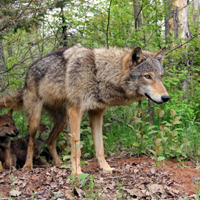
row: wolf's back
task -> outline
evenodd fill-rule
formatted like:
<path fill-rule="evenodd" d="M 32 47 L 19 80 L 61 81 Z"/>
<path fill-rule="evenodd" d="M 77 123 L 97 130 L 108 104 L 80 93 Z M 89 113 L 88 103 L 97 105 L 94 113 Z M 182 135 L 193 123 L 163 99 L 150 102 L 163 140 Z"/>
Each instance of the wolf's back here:
<path fill-rule="evenodd" d="M 0 108 L 8 108 L 16 110 L 18 110 L 22 109 L 23 105 L 23 90 L 24 89 L 20 88 L 19 89 L 11 94 L 0 98 Z"/>

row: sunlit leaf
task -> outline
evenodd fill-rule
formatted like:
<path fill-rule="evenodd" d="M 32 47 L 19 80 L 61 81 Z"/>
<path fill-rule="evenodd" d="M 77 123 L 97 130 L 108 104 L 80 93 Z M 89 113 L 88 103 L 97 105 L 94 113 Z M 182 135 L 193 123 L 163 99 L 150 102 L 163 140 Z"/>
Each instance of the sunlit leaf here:
<path fill-rule="evenodd" d="M 165 110 L 161 110 L 159 113 L 159 116 L 160 118 L 163 117 L 165 112 L 163 111 Z"/>
<path fill-rule="evenodd" d="M 173 118 L 176 114 L 176 111 L 174 109 L 170 109 L 170 112 Z"/>

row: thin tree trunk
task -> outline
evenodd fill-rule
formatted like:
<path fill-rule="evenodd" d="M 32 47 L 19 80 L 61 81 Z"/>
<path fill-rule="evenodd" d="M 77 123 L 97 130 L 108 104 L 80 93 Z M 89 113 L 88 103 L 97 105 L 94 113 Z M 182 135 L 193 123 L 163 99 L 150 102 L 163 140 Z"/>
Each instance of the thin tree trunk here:
<path fill-rule="evenodd" d="M 112 0 L 110 0 L 110 2 L 108 10 L 108 18 L 107 23 L 106 36 L 106 44 L 108 50 L 109 48 L 109 32 L 110 18 L 110 14 L 111 10 Z"/>
<path fill-rule="evenodd" d="M 177 41 L 178 38 L 187 39 L 187 40 L 193 38 L 189 29 L 188 14 L 188 3 L 190 3 L 186 0 L 174 0 L 172 4 L 172 16 L 173 16 L 171 21 L 170 32 L 174 31 L 174 37 Z M 189 66 L 193 64 L 193 59 L 192 57 L 188 59 L 185 58 L 185 55 L 182 55 L 182 63 L 181 61 L 182 67 L 183 69 L 187 68 L 188 73 L 185 79 L 182 83 L 183 97 L 181 98 L 185 98 L 186 93 L 188 88 L 190 73 L 190 68 Z"/>
<path fill-rule="evenodd" d="M 65 6 L 61 5 L 61 9 L 62 23 L 62 35 L 63 41 L 61 43 L 63 47 L 67 47 L 68 45 L 67 38 L 68 40 L 67 33 L 67 29 L 65 17 L 64 12 L 64 7 Z"/>
<path fill-rule="evenodd" d="M 194 25 L 196 29 L 196 32 L 198 32 L 199 28 L 198 22 L 199 24 L 200 20 L 200 1 L 198 0 L 193 0 L 193 8 L 194 12 L 193 17 Z"/>
<path fill-rule="evenodd" d="M 5 63 L 3 51 L 3 43 L 1 39 L 0 40 L 0 71 L 4 70 L 5 68 Z"/>
<path fill-rule="evenodd" d="M 3 50 L 3 43 L 1 39 L 0 40 L 0 71 L 1 73 L 4 69 L 5 71 L 5 66 L 6 68 L 5 63 L 5 62 Z M 5 79 L 3 75 L 4 74 L 1 74 L 0 79 L 0 92 L 3 92 L 4 91 L 4 87 Z"/>
<path fill-rule="evenodd" d="M 164 9 L 165 7 L 164 11 L 165 9 L 165 44 L 167 45 L 167 49 L 170 50 L 171 48 L 172 47 L 168 44 L 171 44 L 170 33 L 170 27 L 171 23 L 170 19 L 172 14 L 171 13 L 172 0 L 165 0 L 165 4 Z"/>
<path fill-rule="evenodd" d="M 141 10 L 141 8 L 139 4 L 138 0 L 134 0 L 134 12 L 135 24 L 135 28 L 136 30 L 142 26 Z"/>

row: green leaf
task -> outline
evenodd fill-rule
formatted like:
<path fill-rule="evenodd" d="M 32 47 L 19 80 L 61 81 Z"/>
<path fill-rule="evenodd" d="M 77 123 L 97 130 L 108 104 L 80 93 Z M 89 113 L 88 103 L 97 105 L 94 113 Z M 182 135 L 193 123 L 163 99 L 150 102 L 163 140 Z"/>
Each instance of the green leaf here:
<path fill-rule="evenodd" d="M 88 165 L 90 164 L 86 161 L 81 161 L 79 165 L 79 166 L 84 165 Z"/>
<path fill-rule="evenodd" d="M 157 161 L 160 161 L 165 160 L 165 157 L 163 156 L 159 156 L 157 159 Z"/>
<path fill-rule="evenodd" d="M 90 174 L 83 173 L 79 175 L 78 174 L 78 179 L 81 180 L 85 180 L 89 175 Z"/>
<path fill-rule="evenodd" d="M 174 126 L 172 124 L 167 122 L 165 125 L 166 126 Z"/>
<path fill-rule="evenodd" d="M 171 109 L 170 112 L 173 118 L 176 114 L 176 111 L 173 109 Z"/>
<path fill-rule="evenodd" d="M 138 147 L 139 146 L 141 145 L 137 142 L 134 142 L 133 145 L 134 146 Z"/>
<path fill-rule="evenodd" d="M 162 110 L 159 112 L 159 116 L 160 118 L 164 116 L 165 113 L 164 110 Z"/>
<path fill-rule="evenodd" d="M 148 128 L 148 130 L 156 128 L 158 126 L 152 125 L 151 124 Z"/>
<path fill-rule="evenodd" d="M 157 131 L 153 130 L 149 132 L 147 133 L 150 134 L 151 134 L 159 132 Z"/>
<path fill-rule="evenodd" d="M 70 166 L 68 166 L 64 164 L 65 165 L 61 165 L 60 168 L 69 169 L 71 169 L 73 171 L 75 170 Z"/>
<path fill-rule="evenodd" d="M 107 140 L 109 138 L 107 136 L 103 135 L 103 137 L 102 135 L 103 139 Z"/>
<path fill-rule="evenodd" d="M 65 161 L 71 159 L 71 155 L 66 155 L 64 156 L 63 157 L 64 162 Z"/>
<path fill-rule="evenodd" d="M 111 123 L 106 123 L 105 122 L 104 127 L 107 127 L 111 125 Z"/>
<path fill-rule="evenodd" d="M 128 128 L 129 127 L 134 130 L 135 130 L 135 127 L 131 126 L 133 125 L 128 124 Z"/>

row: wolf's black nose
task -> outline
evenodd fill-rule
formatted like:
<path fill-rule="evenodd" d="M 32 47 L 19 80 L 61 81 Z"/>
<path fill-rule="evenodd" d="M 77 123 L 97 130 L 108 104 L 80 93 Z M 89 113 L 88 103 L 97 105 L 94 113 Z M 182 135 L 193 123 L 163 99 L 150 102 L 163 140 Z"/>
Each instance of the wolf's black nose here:
<path fill-rule="evenodd" d="M 168 95 L 165 95 L 161 96 L 161 98 L 163 102 L 167 102 L 170 98 L 170 96 Z"/>
<path fill-rule="evenodd" d="M 19 130 L 15 130 L 14 132 L 16 136 L 19 134 Z"/>

